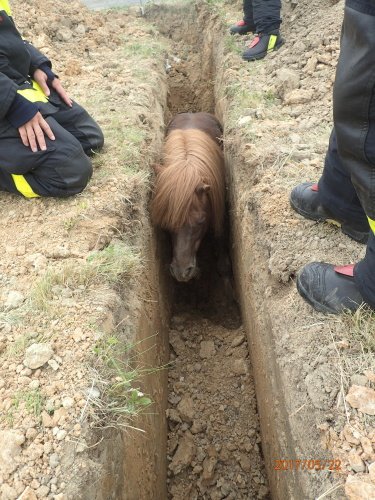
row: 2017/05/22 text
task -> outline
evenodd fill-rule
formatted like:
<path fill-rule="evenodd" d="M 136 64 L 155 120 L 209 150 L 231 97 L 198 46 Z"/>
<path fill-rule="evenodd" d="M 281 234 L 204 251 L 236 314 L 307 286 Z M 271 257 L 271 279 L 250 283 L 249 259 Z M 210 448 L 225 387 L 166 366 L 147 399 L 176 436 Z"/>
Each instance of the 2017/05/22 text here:
<path fill-rule="evenodd" d="M 337 459 L 283 459 L 281 460 L 274 460 L 274 470 L 281 471 L 302 470 L 320 470 L 341 471 L 341 460 Z"/>

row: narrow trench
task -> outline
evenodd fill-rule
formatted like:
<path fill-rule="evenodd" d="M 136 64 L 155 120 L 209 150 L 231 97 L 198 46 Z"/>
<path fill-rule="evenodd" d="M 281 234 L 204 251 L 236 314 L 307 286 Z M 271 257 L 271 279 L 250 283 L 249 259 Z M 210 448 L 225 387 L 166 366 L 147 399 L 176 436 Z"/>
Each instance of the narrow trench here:
<path fill-rule="evenodd" d="M 270 498 L 263 458 L 254 384 L 250 363 L 246 335 L 241 323 L 241 315 L 234 297 L 229 249 L 230 245 L 229 216 L 223 241 L 216 241 L 211 235 L 207 235 L 198 253 L 201 274 L 200 278 L 186 284 L 171 281 L 173 300 L 171 306 L 172 315 L 169 334 L 171 367 L 169 371 L 167 420 L 168 430 L 167 459 L 168 468 L 167 477 L 168 498 L 176 500 L 213 499 L 245 499 Z M 205 111 L 214 113 L 215 108 L 213 82 L 213 75 L 205 68 L 203 81 L 199 50 L 201 35 L 192 11 L 186 19 L 185 32 L 180 29 L 181 21 L 162 10 L 154 12 L 154 21 L 162 33 L 172 40 L 173 52 L 166 57 L 169 68 L 169 97 L 166 124 L 175 113 Z M 168 238 L 162 236 L 159 240 L 162 247 L 159 252 L 163 257 L 166 269 L 171 256 L 171 246 Z M 217 249 L 225 246 L 224 255 Z"/>

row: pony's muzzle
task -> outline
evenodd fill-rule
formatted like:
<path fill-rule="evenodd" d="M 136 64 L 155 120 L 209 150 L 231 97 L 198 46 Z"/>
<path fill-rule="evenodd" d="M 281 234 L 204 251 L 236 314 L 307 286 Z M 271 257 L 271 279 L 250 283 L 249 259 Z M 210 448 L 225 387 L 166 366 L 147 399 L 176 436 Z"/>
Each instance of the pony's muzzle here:
<path fill-rule="evenodd" d="M 172 276 L 178 281 L 183 282 L 187 282 L 199 275 L 199 268 L 194 264 L 190 265 L 185 268 L 179 268 L 176 264 L 172 263 L 170 266 L 170 271 Z"/>

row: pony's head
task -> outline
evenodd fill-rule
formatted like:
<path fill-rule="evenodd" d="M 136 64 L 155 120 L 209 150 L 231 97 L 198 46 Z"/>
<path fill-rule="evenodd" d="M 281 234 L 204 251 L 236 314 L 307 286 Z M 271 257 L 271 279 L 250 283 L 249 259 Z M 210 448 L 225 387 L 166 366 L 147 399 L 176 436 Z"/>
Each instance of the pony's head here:
<path fill-rule="evenodd" d="M 177 130 L 170 133 L 167 139 L 165 149 L 166 153 L 164 166 L 154 165 L 154 169 L 157 175 L 154 196 L 151 208 L 153 222 L 167 230 L 171 233 L 173 248 L 173 257 L 170 266 L 170 271 L 175 280 L 187 282 L 199 274 L 196 255 L 202 240 L 211 224 L 217 235 L 221 231 L 224 211 L 225 195 L 223 156 L 220 147 L 205 134 L 196 130 Z"/>

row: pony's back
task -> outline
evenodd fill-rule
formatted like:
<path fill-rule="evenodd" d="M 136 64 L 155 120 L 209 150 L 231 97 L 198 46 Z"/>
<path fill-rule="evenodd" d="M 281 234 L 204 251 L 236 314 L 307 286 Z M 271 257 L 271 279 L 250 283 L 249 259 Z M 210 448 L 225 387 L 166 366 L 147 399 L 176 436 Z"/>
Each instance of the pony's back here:
<path fill-rule="evenodd" d="M 212 211 L 212 218 L 211 222 L 216 234 L 220 233 L 223 222 L 225 202 L 225 178 L 223 153 L 220 145 L 221 135 L 220 125 L 214 116 L 206 113 L 184 113 L 176 116 L 168 128 L 168 132 L 164 147 L 164 165 L 156 180 L 154 196 L 151 207 L 153 223 L 171 231 L 176 231 L 188 222 L 190 209 L 197 196 L 196 191 L 199 186 L 203 184 L 211 186 L 208 194 Z"/>

